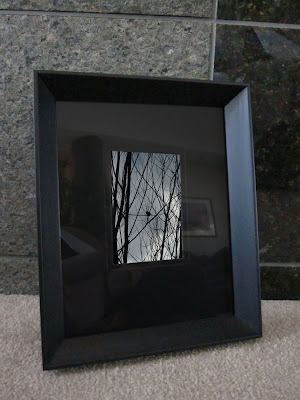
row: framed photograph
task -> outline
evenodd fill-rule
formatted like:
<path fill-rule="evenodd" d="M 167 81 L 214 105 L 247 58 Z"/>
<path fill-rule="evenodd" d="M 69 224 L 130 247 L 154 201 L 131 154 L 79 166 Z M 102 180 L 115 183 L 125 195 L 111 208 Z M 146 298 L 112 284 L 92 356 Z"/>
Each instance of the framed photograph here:
<path fill-rule="evenodd" d="M 44 71 L 35 71 L 35 112 L 40 296 L 43 368 L 52 369 L 187 349 L 261 336 L 260 292 L 257 241 L 256 201 L 249 89 L 247 85 L 217 83 L 191 80 Z"/>
<path fill-rule="evenodd" d="M 178 260 L 182 258 L 181 221 L 181 160 L 180 154 L 128 151 L 115 151 L 111 153 L 111 167 L 110 171 L 112 184 L 110 196 L 112 198 L 111 207 L 112 213 L 111 218 L 112 224 L 108 220 L 108 225 L 112 225 L 112 237 L 113 249 L 109 254 L 113 254 L 113 264 L 117 265 L 133 263 L 138 265 L 151 262 L 155 265 L 159 262 L 164 262 L 168 260 Z"/>
<path fill-rule="evenodd" d="M 183 230 L 183 236 L 216 236 L 216 231 L 211 202 L 209 199 L 203 199 L 185 198 L 182 202 L 182 217 L 185 222 L 186 230 Z"/>

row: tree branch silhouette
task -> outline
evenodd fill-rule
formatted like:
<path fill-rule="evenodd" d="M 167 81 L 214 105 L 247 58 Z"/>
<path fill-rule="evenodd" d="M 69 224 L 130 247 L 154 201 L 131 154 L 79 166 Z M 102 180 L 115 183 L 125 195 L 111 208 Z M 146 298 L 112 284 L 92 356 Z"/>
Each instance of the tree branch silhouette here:
<path fill-rule="evenodd" d="M 180 210 L 181 206 L 180 157 L 175 154 L 151 153 L 142 153 L 117 151 L 112 153 L 112 210 L 113 236 L 113 251 L 115 263 L 139 262 L 178 258 L 182 256 L 181 247 L 181 229 Z"/>

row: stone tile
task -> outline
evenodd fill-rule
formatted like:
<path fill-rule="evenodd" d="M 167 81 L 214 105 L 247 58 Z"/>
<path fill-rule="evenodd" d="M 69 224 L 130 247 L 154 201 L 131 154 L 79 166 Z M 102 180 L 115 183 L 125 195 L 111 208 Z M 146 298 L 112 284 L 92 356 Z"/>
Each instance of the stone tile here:
<path fill-rule="evenodd" d="M 39 294 L 38 271 L 38 263 L 37 258 L 17 257 L 0 257 L 0 293 L 9 294 Z"/>
<path fill-rule="evenodd" d="M 299 192 L 286 191 L 282 190 L 263 190 L 261 189 L 257 191 L 259 229 L 260 251 L 260 257 L 263 262 L 279 262 L 277 263 L 299 262 L 300 258 L 300 252 L 299 248 L 300 238 L 299 220 L 300 198 Z"/>
<path fill-rule="evenodd" d="M 274 1 L 266 0 L 252 0 L 251 2 L 244 0 L 218 0 L 218 19 L 254 21 L 259 21 L 283 23 L 298 24 L 300 23 L 300 9 L 298 1 L 290 0 L 278 0 Z"/>
<path fill-rule="evenodd" d="M 261 298 L 267 300 L 300 300 L 300 267 L 276 266 L 261 266 Z"/>
<path fill-rule="evenodd" d="M 33 103 L 33 70 L 54 70 L 160 76 L 207 79 L 208 75 L 211 25 L 197 22 L 156 20 L 88 18 L 83 17 L 11 16 L 1 15 L 0 19 L 1 45 L 0 63 L 1 77 L 1 95 L 3 100 L 0 105 L 1 125 L 0 176 L 1 200 L 0 255 L 36 255 L 36 222 L 34 144 Z"/>
<path fill-rule="evenodd" d="M 167 15 L 205 17 L 211 17 L 213 0 L 202 0 L 198 1 L 192 0 L 185 1 L 175 0 L 171 0 L 164 2 L 157 0 L 130 0 L 126 1 L 118 0 L 46 0 L 9 0 L 0 0 L 0 9 L 19 10 L 32 10 L 55 11 L 89 12 L 102 13 L 146 14 L 151 15 Z"/>
<path fill-rule="evenodd" d="M 260 247 L 261 261 L 280 262 L 300 261 L 299 207 L 300 199 L 299 190 L 300 186 L 299 167 L 300 154 L 299 141 L 299 98 L 297 94 L 299 81 L 300 39 L 300 31 L 292 30 L 244 27 L 238 26 L 217 26 L 217 37 L 214 80 L 223 81 L 247 82 L 251 84 L 252 105 L 258 201 Z"/>

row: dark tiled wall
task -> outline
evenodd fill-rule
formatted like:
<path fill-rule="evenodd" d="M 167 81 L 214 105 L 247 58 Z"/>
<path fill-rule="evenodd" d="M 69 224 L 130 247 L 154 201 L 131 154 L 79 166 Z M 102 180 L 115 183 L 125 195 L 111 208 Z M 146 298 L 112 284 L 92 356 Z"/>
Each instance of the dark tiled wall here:
<path fill-rule="evenodd" d="M 300 256 L 299 245 L 300 241 L 299 228 L 299 162 L 300 158 L 299 135 L 300 118 L 299 113 L 299 85 L 300 31 L 285 29 L 273 29 L 269 27 L 255 27 L 219 25 L 217 29 L 217 34 L 214 79 L 224 81 L 247 82 L 251 84 L 256 171 L 259 221 L 260 251 L 261 262 L 300 262 Z"/>
<path fill-rule="evenodd" d="M 287 299 L 295 300 L 299 300 L 300 269 L 299 267 L 273 266 L 261 266 L 261 292 L 262 298 L 267 300 L 278 299 L 283 300 Z"/>
<path fill-rule="evenodd" d="M 1 91 L 4 100 L 1 104 L 4 120 L 0 156 L 1 219 L 0 232 L 0 293 L 37 293 L 36 223 L 32 104 L 32 69 L 59 69 L 92 72 L 107 72 L 205 79 L 212 78 L 223 81 L 249 82 L 251 86 L 254 130 L 260 241 L 260 256 L 262 264 L 262 298 L 300 298 L 300 251 L 299 138 L 299 95 L 300 25 L 300 2 L 289 0 L 267 0 L 253 1 L 233 0 L 149 1 L 131 1 L 27 0 L 0 1 L 0 29 L 3 35 L 0 58 L 2 68 Z"/>
<path fill-rule="evenodd" d="M 288 0 L 269 1 L 265 0 L 255 1 L 219 0 L 216 27 L 216 38 L 214 72 L 214 79 L 220 81 L 248 82 L 251 87 L 257 187 L 257 195 L 261 266 L 262 297 L 268 299 L 300 298 L 300 175 L 300 99 L 299 95 L 300 61 L 300 25 L 300 2 Z"/>
<path fill-rule="evenodd" d="M 218 18 L 221 19 L 233 20 L 252 21 L 261 21 L 285 23 L 295 24 L 300 22 L 300 3 L 296 0 L 255 0 L 251 1 L 243 0 L 219 0 L 218 5 Z"/>

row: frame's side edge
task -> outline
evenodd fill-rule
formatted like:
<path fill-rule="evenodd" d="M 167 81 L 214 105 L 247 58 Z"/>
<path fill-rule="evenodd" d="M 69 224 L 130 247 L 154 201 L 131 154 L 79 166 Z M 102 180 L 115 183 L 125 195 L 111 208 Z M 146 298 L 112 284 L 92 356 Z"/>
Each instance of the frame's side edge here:
<path fill-rule="evenodd" d="M 36 169 L 37 173 L 36 182 L 37 206 L 38 236 L 39 270 L 40 301 L 42 339 L 43 367 L 46 368 L 57 347 L 63 338 L 64 332 L 63 314 L 62 281 L 60 261 L 58 186 L 57 165 L 56 132 L 56 104 L 55 99 L 36 71 L 34 74 L 34 86 L 35 92 L 34 101 Z"/>
<path fill-rule="evenodd" d="M 36 176 L 36 195 L 37 217 L 38 244 L 38 250 L 39 284 L 39 290 L 40 294 L 39 298 L 40 302 L 41 333 L 41 339 L 43 359 L 43 368 L 45 368 L 47 362 L 46 358 L 47 351 L 46 336 L 46 332 L 44 323 L 43 306 L 43 292 L 42 273 L 41 269 L 42 261 L 42 245 L 40 235 L 41 234 L 40 229 L 41 222 L 40 213 L 41 206 L 40 191 L 40 175 L 39 160 L 40 156 L 39 151 L 39 122 L 38 91 L 38 83 L 39 77 L 37 71 L 34 71 L 34 118 L 35 140 L 35 154 Z"/>
<path fill-rule="evenodd" d="M 255 174 L 253 152 L 252 130 L 250 114 L 249 89 L 245 88 L 242 92 L 237 95 L 224 109 L 226 137 L 228 176 L 232 254 L 235 315 L 260 335 L 262 330 L 260 299 L 260 287 L 259 280 L 260 276 L 258 254 L 257 212 L 256 207 Z"/>
<path fill-rule="evenodd" d="M 252 113 L 251 100 L 251 96 L 250 83 L 246 90 L 248 97 L 248 110 L 249 128 L 249 132 L 251 144 L 251 150 L 252 172 L 252 180 L 254 200 L 254 215 L 256 239 L 255 243 L 256 245 L 256 255 L 258 276 L 257 277 L 258 302 L 259 315 L 260 319 L 260 336 L 262 336 L 262 324 L 261 301 L 261 275 L 259 253 L 259 243 L 258 220 L 257 198 L 256 187 L 256 181 L 255 166 L 254 145 L 253 130 Z"/>

